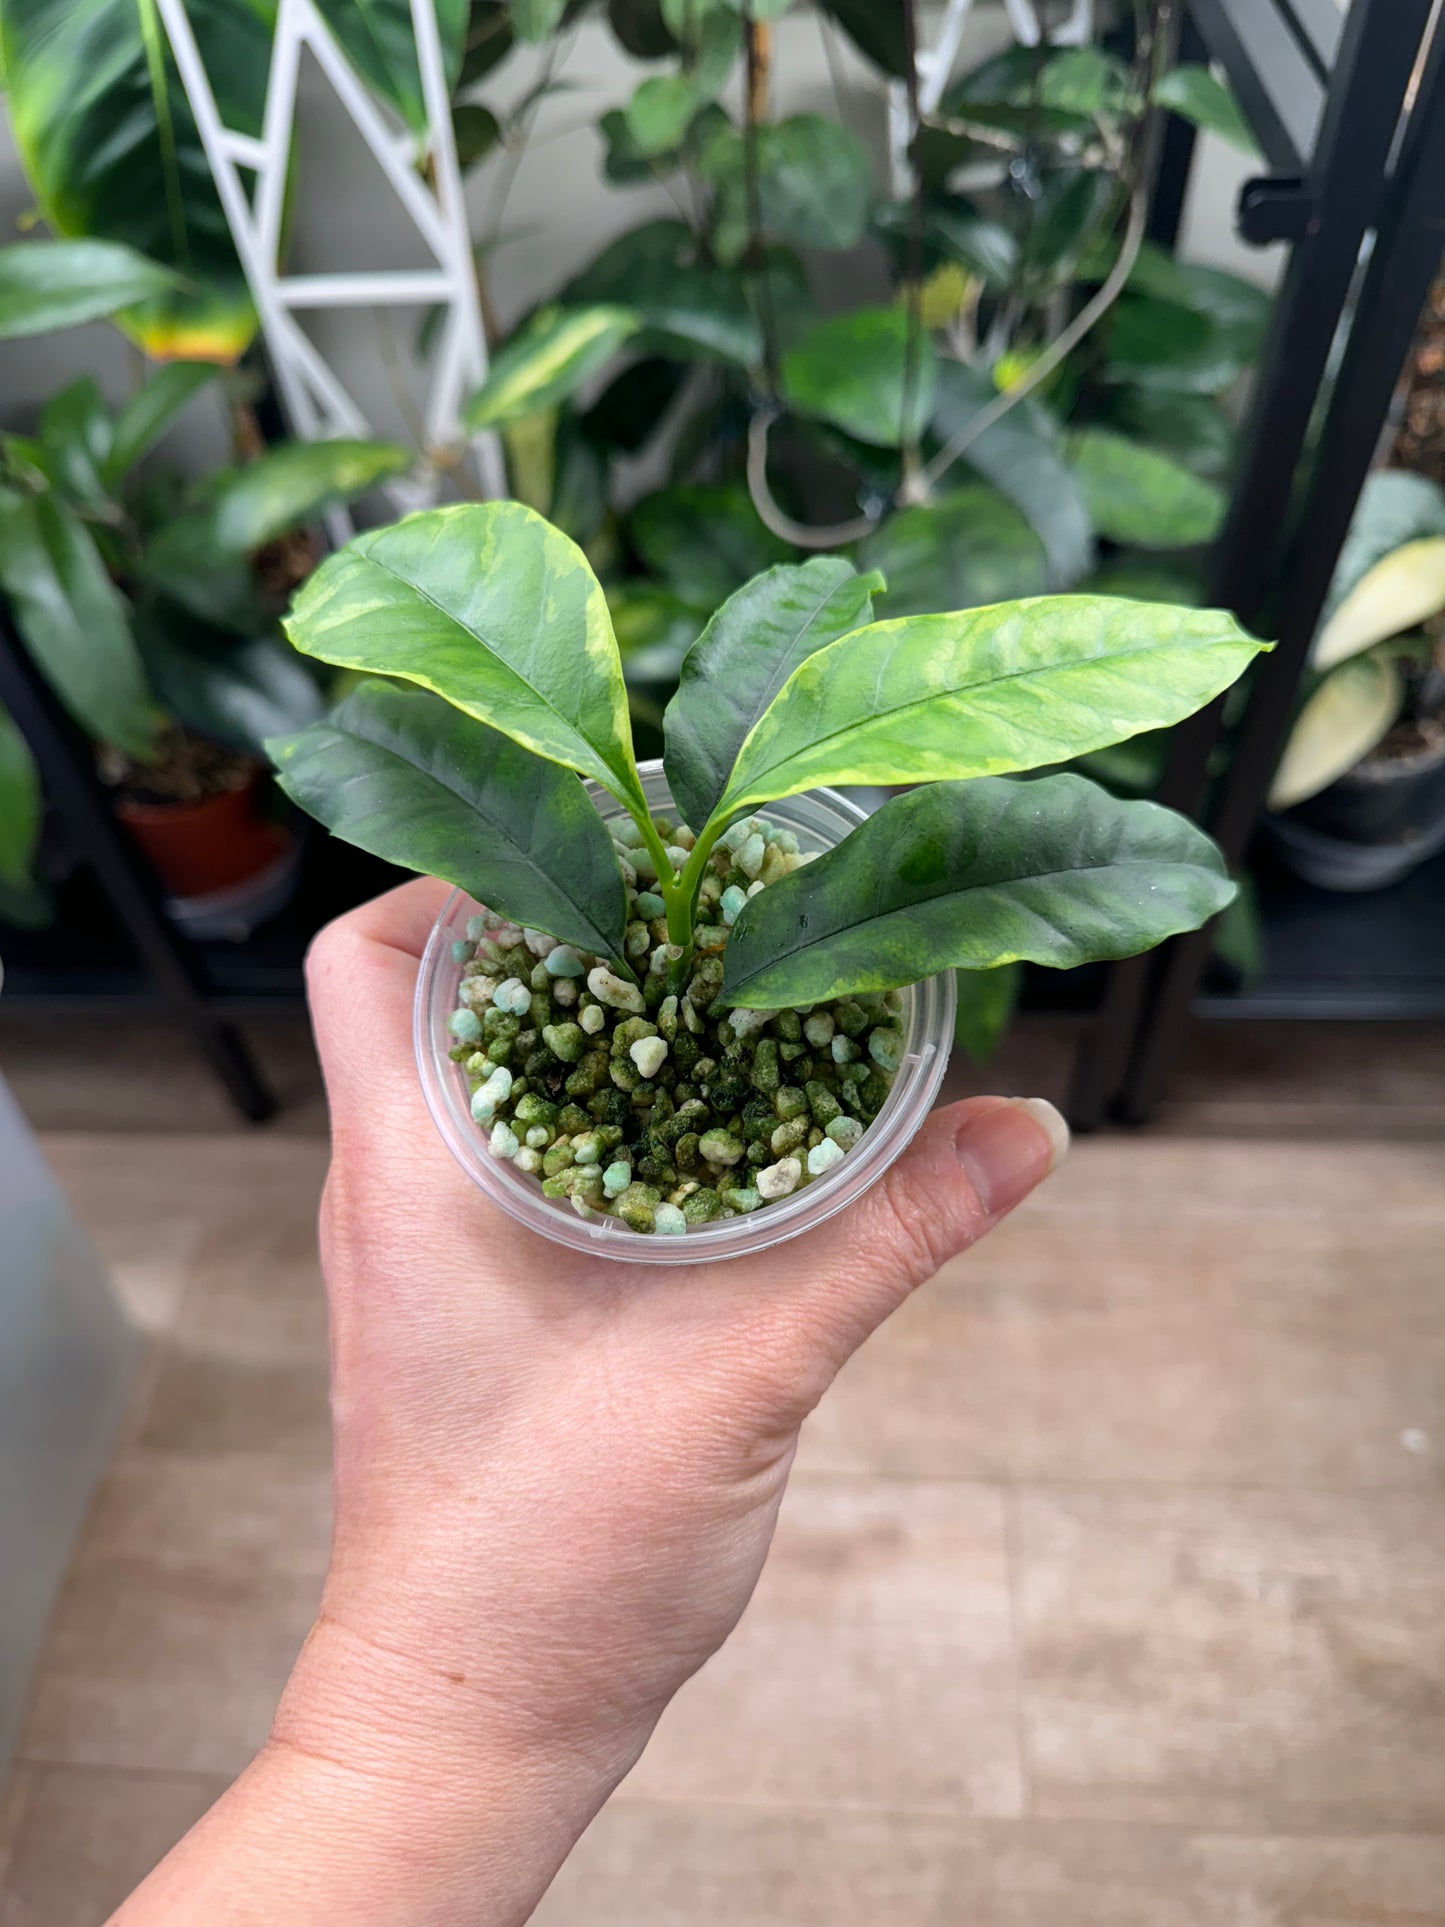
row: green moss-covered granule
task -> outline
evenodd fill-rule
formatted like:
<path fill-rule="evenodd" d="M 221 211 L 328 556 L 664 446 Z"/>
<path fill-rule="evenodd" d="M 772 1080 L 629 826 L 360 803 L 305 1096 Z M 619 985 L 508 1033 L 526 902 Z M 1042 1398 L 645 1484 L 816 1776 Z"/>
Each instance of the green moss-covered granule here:
<path fill-rule="evenodd" d="M 679 954 L 669 945 L 661 901 L 638 875 L 632 825 L 614 826 L 630 908 L 624 949 L 635 983 L 596 958 L 485 910 L 470 920 L 452 955 L 463 965 L 450 1052 L 469 1078 L 472 1114 L 493 1155 L 538 1180 L 545 1197 L 569 1201 L 582 1215 L 611 1214 L 639 1233 L 678 1236 L 694 1225 L 755 1212 L 820 1178 L 856 1144 L 888 1096 L 904 1047 L 901 993 L 855 996 L 792 1011 L 725 1010 L 718 1002 L 728 932 L 748 896 L 805 863 L 792 834 L 753 817 L 729 830 L 713 853 L 699 893 L 693 967 L 681 992 L 667 991 L 668 965 Z M 660 816 L 654 823 L 665 845 L 692 848 L 691 832 Z"/>

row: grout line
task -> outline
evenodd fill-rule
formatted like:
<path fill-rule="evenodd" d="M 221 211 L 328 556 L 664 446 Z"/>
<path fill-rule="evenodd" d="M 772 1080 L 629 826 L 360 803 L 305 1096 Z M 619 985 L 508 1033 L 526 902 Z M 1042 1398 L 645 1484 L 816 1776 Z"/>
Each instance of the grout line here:
<path fill-rule="evenodd" d="M 790 1480 L 868 1481 L 903 1485 L 937 1485 L 967 1489 L 1080 1493 L 1096 1492 L 1108 1495 L 1213 1495 L 1270 1498 L 1321 1498 L 1345 1501 L 1359 1500 L 1419 1499 L 1445 1506 L 1445 1490 L 1422 1470 L 1419 1480 L 1409 1485 L 1348 1485 L 1233 1483 L 1202 1479 L 1197 1481 L 1132 1478 L 1070 1478 L 1047 1473 L 1013 1473 L 999 1468 L 957 1473 L 850 1467 L 815 1466 L 804 1464 L 790 1473 Z M 1429 1461 L 1418 1461 L 1424 1469 Z"/>
<path fill-rule="evenodd" d="M 886 1820 L 939 1822 L 1005 1831 L 1089 1831 L 1101 1837 L 1114 1833 L 1140 1833 L 1165 1838 L 1272 1842 L 1278 1840 L 1318 1841 L 1331 1844 L 1396 1840 L 1437 1842 L 1441 1832 L 1437 1823 L 1408 1826 L 1393 1824 L 1342 1831 L 1329 1825 L 1326 1814 L 1315 1825 L 1293 1828 L 1286 1826 L 1257 1827 L 1217 1825 L 1202 1821 L 1107 1817 L 1087 1814 L 1058 1815 L 1043 1813 L 1013 1815 L 930 1806 L 894 1807 L 855 1802 L 817 1802 L 694 1795 L 627 1794 L 624 1783 L 606 1805 L 639 1811 L 683 1809 L 812 1817 L 861 1815 Z"/>
<path fill-rule="evenodd" d="M 999 1489 L 1011 1640 L 1014 1651 L 1015 1742 L 1018 1756 L 1023 1818 L 1034 1818 L 1034 1777 L 1030 1751 L 1027 1712 L 1028 1682 L 1028 1644 L 1022 1602 L 1023 1567 L 1022 1526 L 1015 1489 L 1002 1484 Z"/>

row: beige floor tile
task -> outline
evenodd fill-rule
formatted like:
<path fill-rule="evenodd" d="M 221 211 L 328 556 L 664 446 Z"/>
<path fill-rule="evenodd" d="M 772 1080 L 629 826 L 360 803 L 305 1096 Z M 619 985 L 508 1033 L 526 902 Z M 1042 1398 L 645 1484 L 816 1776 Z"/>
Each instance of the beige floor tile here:
<path fill-rule="evenodd" d="M 1445 1842 L 1420 1838 L 1338 1839 L 1194 1835 L 1169 1829 L 949 1820 L 916 1815 L 864 1814 L 636 1802 L 620 1797 L 593 1823 L 534 1917 L 535 1927 L 1445 1927 Z"/>
<path fill-rule="evenodd" d="M 21 1764 L 14 1767 L 0 1783 L 0 1896 L 4 1891 L 7 1875 L 21 1827 L 31 1803 L 39 1770 Z"/>
<path fill-rule="evenodd" d="M 1025 1767 L 1035 1811 L 1044 1814 L 1332 1833 L 1445 1830 L 1445 1504 L 1418 1496 L 1023 1489 L 1014 1499 L 1023 1678 Z"/>
<path fill-rule="evenodd" d="M 21 1751 L 25 1757 L 61 1763 L 235 1773 L 263 1739 L 282 1684 L 314 1616 L 328 1549 L 329 1480 L 325 1469 L 288 1455 L 237 1455 L 207 1460 L 136 1449 L 124 1454 L 103 1488 L 51 1626 Z"/>
<path fill-rule="evenodd" d="M 51 1767 L 37 1770 L 35 1792 L 13 1858 L 8 1880 L 0 1889 L 0 1927 L 97 1927 L 226 1788 L 224 1777 Z"/>
<path fill-rule="evenodd" d="M 533 1927 L 931 1927 L 939 1920 L 958 1823 L 934 1817 L 642 1802 L 619 1798 L 604 1810 L 572 1855 L 533 1918 Z"/>
<path fill-rule="evenodd" d="M 993 1813 L 1017 1813 L 1020 1803 L 1016 1693 L 999 1494 L 984 1488 L 798 1476 L 789 1490 L 768 1566 L 740 1629 L 671 1706 L 627 1787 L 634 1796 Z"/>
<path fill-rule="evenodd" d="M 808 1468 L 954 1477 L 1439 1490 L 1445 1479 L 1445 1292 L 1441 1292 L 1445 1186 L 1442 1180 L 1437 1221 L 1409 1218 L 1391 1225 L 1388 1263 L 1381 1264 L 1377 1229 L 1331 1219 L 1188 1217 L 1170 1223 L 1156 1200 L 1142 1202 L 1138 1222 L 1091 1226 L 1085 1236 L 1062 1214 L 1028 1208 L 915 1296 L 852 1361 L 805 1429 L 799 1463 Z M 1196 1147 L 1208 1182 L 1208 1146 Z"/>
<path fill-rule="evenodd" d="M 166 1343 L 146 1403 L 145 1412 L 134 1435 L 136 1443 L 166 1451 L 187 1454 L 273 1453 L 294 1455 L 309 1465 L 325 1467 L 331 1450 L 327 1368 L 324 1362 L 273 1362 L 223 1350 L 215 1352 L 172 1340 Z"/>

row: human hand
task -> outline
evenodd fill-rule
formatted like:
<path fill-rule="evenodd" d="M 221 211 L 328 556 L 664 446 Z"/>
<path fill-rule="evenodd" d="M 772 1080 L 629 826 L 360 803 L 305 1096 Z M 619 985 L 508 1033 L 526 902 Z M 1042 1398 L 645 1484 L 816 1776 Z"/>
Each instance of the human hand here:
<path fill-rule="evenodd" d="M 431 881 L 410 883 L 323 930 L 309 957 L 310 996 L 332 1118 L 333 1155 L 320 1222 L 332 1324 L 336 1525 L 321 1615 L 280 1709 L 265 1765 L 286 1757 L 325 1775 L 374 1836 L 377 1805 L 401 1814 L 421 1857 L 496 1899 L 485 1920 L 523 1920 L 585 1823 L 637 1757 L 669 1697 L 724 1641 L 749 1599 L 766 1553 L 801 1425 L 846 1359 L 913 1289 L 990 1228 L 1049 1172 L 1067 1138 L 1051 1106 L 981 1097 L 939 1111 L 867 1196 L 817 1230 L 757 1255 L 698 1268 L 599 1261 L 541 1241 L 490 1205 L 442 1150 L 421 1098 L 411 1051 L 411 1012 L 420 953 L 448 891 Z M 457 1920 L 459 1913 L 378 1911 L 376 1920 Z M 503 1853 L 492 1832 L 510 1801 L 518 1816 Z M 381 1802 L 354 1802 L 356 1785 L 385 1789 Z"/>

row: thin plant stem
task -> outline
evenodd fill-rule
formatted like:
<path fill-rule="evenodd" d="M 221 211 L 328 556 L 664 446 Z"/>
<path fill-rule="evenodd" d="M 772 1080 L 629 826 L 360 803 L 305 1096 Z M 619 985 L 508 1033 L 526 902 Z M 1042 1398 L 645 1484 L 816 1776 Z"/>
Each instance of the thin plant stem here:
<path fill-rule="evenodd" d="M 748 227 L 746 262 L 757 278 L 759 308 L 763 339 L 763 370 L 770 394 L 776 399 L 780 384 L 780 344 L 772 277 L 764 240 L 759 155 L 760 128 L 766 117 L 770 76 L 770 36 L 766 26 L 756 22 L 751 0 L 747 0 L 743 12 L 746 59 L 746 114 L 744 132 L 744 172 Z"/>
<path fill-rule="evenodd" d="M 1145 236 L 1149 193 L 1157 157 L 1162 114 L 1152 104 L 1146 110 L 1134 180 L 1130 193 L 1128 220 L 1120 253 L 1104 282 L 1071 322 L 1039 356 L 1021 378 L 968 420 L 927 463 L 922 474 L 928 485 L 934 487 L 961 454 L 1054 373 L 1111 308 L 1128 281 Z M 1170 40 L 1173 0 L 1160 0 L 1154 16 L 1150 47 L 1148 99 L 1152 99 Z"/>

